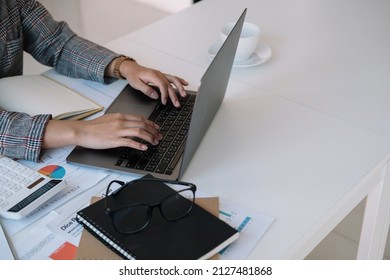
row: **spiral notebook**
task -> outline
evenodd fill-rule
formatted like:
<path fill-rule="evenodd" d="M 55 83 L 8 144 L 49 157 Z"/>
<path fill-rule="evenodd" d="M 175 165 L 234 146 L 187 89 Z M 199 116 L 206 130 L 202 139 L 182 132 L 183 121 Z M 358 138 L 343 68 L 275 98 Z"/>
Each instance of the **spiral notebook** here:
<path fill-rule="evenodd" d="M 104 244 L 124 259 L 141 259 L 145 260 L 160 259 L 182 259 L 186 260 L 195 259 L 208 259 L 233 242 L 239 237 L 238 231 L 196 204 L 194 204 L 192 211 L 185 217 L 176 221 L 167 221 L 161 215 L 158 209 L 154 209 L 151 221 L 145 229 L 137 233 L 131 234 L 122 234 L 117 232 L 112 225 L 111 217 L 105 213 L 104 198 L 79 211 L 76 217 L 79 222 L 93 235 Z M 151 204 L 170 194 L 175 193 L 173 189 L 162 183 L 150 185 L 146 182 L 134 183 L 131 188 L 124 189 L 119 195 L 129 203 L 141 202 Z"/>
<path fill-rule="evenodd" d="M 119 255 L 115 253 L 106 246 L 96 238 L 88 231 L 84 229 L 81 235 L 80 241 L 77 248 L 76 254 L 74 257 L 75 260 L 118 260 L 122 259 Z M 219 197 L 201 197 L 195 199 L 195 203 L 212 214 L 217 217 L 219 216 Z M 94 203 L 103 198 L 100 197 L 92 197 L 91 203 Z M 219 254 L 215 254 L 208 260 L 219 260 Z"/>

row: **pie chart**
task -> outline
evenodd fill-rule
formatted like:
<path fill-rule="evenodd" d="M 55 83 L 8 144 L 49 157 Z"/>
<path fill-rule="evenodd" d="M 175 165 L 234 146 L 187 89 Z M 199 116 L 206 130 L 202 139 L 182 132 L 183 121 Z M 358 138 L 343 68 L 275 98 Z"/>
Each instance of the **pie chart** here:
<path fill-rule="evenodd" d="M 49 165 L 40 169 L 39 172 L 44 175 L 54 179 L 62 179 L 65 175 L 66 172 L 64 168 L 60 166 L 56 165 Z"/>

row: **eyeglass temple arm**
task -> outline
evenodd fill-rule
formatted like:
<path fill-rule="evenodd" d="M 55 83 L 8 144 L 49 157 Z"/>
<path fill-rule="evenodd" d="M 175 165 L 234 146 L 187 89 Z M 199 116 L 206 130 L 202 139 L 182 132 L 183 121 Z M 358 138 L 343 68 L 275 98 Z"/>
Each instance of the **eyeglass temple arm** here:
<path fill-rule="evenodd" d="M 141 179 L 136 179 L 126 183 L 119 181 L 114 181 L 112 182 L 123 183 L 121 187 L 112 193 L 112 195 L 115 195 L 122 191 L 125 187 L 130 185 L 136 182 L 141 181 L 159 182 L 164 183 L 180 185 L 185 185 L 191 187 L 196 187 L 195 185 L 191 183 L 173 180 L 164 180 L 156 178 L 139 178 Z"/>
<path fill-rule="evenodd" d="M 120 186 L 121 184 L 121 187 L 115 191 L 111 193 L 113 194 L 117 193 L 120 190 L 125 186 L 125 182 L 116 180 L 114 180 L 110 182 L 106 190 L 106 198 L 109 194 L 110 186 L 115 183 L 119 184 Z"/>

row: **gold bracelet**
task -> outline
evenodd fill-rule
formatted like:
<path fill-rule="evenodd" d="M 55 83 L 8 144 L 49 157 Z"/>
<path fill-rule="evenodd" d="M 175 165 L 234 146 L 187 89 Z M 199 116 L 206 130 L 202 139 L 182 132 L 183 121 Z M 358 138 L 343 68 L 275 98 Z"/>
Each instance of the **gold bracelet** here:
<path fill-rule="evenodd" d="M 135 59 L 132 58 L 127 56 L 122 55 L 118 57 L 117 56 L 114 67 L 113 72 L 114 77 L 118 79 L 126 79 L 126 77 L 123 77 L 120 72 L 119 69 L 122 63 L 127 60 L 136 62 Z"/>

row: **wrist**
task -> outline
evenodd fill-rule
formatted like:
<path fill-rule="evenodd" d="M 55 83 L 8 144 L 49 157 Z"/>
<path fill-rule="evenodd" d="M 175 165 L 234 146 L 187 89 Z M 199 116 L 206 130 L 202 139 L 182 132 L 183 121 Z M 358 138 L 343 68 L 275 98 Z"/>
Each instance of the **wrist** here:
<path fill-rule="evenodd" d="M 78 131 L 77 127 L 78 121 L 51 120 L 47 123 L 42 143 L 44 148 L 55 148 L 70 145 L 74 145 L 78 144 L 77 141 L 77 131 Z"/>
<path fill-rule="evenodd" d="M 126 79 L 126 72 L 124 71 L 124 67 L 123 67 L 127 61 L 136 62 L 135 59 L 132 58 L 127 56 L 118 56 L 113 62 L 113 77 L 117 78 L 118 79 Z"/>

